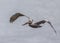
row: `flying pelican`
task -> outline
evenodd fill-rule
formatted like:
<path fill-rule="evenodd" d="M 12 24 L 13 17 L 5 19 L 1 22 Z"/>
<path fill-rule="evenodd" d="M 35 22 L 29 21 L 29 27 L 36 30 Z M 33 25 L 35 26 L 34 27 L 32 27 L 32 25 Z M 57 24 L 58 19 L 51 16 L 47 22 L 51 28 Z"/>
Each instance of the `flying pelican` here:
<path fill-rule="evenodd" d="M 54 31 L 56 33 L 57 33 L 50 21 L 46 20 L 42 20 L 35 23 L 33 23 L 33 20 L 27 16 L 20 13 L 17 13 L 13 15 L 10 17 L 10 23 L 12 23 L 19 17 L 25 16 L 26 17 L 29 19 L 28 22 L 24 23 L 23 26 L 27 24 L 31 27 L 34 28 L 38 28 L 42 27 L 41 24 L 45 24 L 46 23 L 50 24 L 50 25 Z"/>

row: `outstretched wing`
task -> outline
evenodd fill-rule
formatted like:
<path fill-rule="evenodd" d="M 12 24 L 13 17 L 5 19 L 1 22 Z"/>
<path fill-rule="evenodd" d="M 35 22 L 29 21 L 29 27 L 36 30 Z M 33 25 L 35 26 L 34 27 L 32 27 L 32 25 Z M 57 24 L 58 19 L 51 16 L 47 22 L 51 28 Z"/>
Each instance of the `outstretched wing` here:
<path fill-rule="evenodd" d="M 56 34 L 57 34 L 57 33 L 50 21 L 47 21 L 47 23 L 49 23 L 52 28 Z"/>
<path fill-rule="evenodd" d="M 15 21 L 18 17 L 22 16 L 26 16 L 20 13 L 17 13 L 15 14 L 10 17 L 10 21 L 11 23 Z"/>
<path fill-rule="evenodd" d="M 12 23 L 19 17 L 25 16 L 26 17 L 30 20 L 30 19 L 32 19 L 27 16 L 20 13 L 16 13 L 10 17 L 10 23 Z"/>
<path fill-rule="evenodd" d="M 41 25 L 39 24 L 43 24 L 47 21 L 43 20 L 35 23 L 33 24 Z"/>
<path fill-rule="evenodd" d="M 43 24 L 47 22 L 49 25 L 50 23 L 50 25 L 54 31 L 56 33 L 57 33 L 50 21 L 43 20 L 35 23 L 37 25 Z"/>

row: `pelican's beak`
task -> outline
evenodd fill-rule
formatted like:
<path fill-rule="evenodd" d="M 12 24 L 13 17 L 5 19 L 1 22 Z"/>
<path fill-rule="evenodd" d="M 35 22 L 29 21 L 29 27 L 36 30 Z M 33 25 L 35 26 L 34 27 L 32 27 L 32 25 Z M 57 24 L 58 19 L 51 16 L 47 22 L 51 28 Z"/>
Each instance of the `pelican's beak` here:
<path fill-rule="evenodd" d="M 23 25 L 23 26 L 29 23 L 27 22 L 21 25 Z"/>

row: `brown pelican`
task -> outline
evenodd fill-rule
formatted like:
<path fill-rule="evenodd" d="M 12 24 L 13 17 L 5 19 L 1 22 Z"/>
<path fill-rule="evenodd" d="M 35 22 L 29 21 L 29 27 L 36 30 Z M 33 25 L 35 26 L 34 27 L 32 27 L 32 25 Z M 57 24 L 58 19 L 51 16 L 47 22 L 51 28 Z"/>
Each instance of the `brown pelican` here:
<path fill-rule="evenodd" d="M 50 25 L 54 31 L 56 33 L 57 33 L 50 21 L 46 20 L 42 20 L 35 23 L 32 22 L 34 21 L 27 16 L 20 13 L 17 13 L 15 14 L 14 15 L 10 17 L 10 23 L 14 22 L 18 17 L 24 16 L 28 18 L 29 19 L 28 22 L 24 23 L 23 26 L 27 24 L 31 27 L 34 28 L 38 28 L 42 27 L 41 24 L 45 24 L 46 23 L 50 24 Z"/>

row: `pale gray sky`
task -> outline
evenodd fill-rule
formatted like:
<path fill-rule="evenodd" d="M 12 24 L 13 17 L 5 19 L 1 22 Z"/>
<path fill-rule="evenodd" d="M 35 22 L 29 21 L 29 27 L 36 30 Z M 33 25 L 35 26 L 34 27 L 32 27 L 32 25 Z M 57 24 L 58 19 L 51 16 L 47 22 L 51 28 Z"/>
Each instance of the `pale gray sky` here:
<path fill-rule="evenodd" d="M 0 0 L 0 28 L 1 26 L 0 31 L 0 43 L 60 43 L 60 0 Z M 45 24 L 42 28 L 34 29 L 28 26 L 22 26 L 23 22 L 27 22 L 25 21 L 28 19 L 22 18 L 17 19 L 12 25 L 9 21 L 10 17 L 16 13 L 19 12 L 28 16 L 32 18 L 33 20 L 34 18 L 35 23 L 37 19 L 37 21 L 41 20 L 46 19 L 52 22 L 53 26 L 54 26 L 56 31 L 57 31 L 57 35 L 56 36 L 52 29 L 48 24 Z"/>

